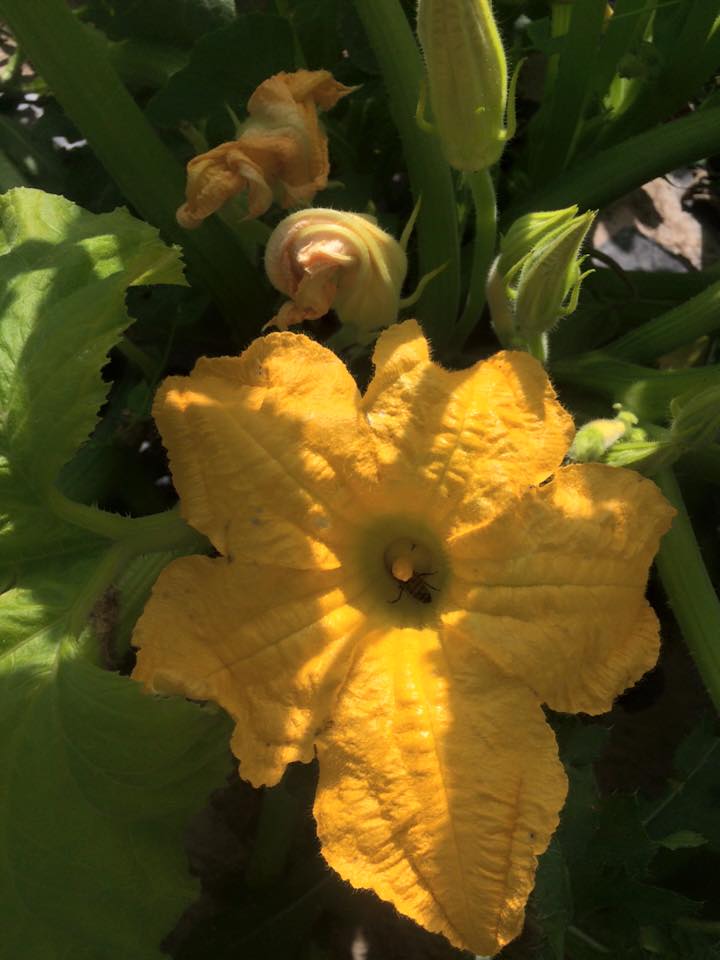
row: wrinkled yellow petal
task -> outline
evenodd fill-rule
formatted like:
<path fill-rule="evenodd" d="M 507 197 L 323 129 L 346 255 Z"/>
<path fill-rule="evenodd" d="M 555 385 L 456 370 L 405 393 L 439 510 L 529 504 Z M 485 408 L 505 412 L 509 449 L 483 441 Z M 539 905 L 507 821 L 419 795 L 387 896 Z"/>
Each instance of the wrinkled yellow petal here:
<path fill-rule="evenodd" d="M 277 164 L 273 174 L 280 188 L 279 202 L 286 207 L 310 202 L 317 191 L 326 188 L 329 169 L 327 139 L 320 125 L 317 109 L 328 110 L 354 89 L 337 82 L 328 71 L 299 70 L 294 73 L 279 73 L 260 84 L 248 102 L 249 121 L 243 127 L 240 139 L 254 149 L 264 144 L 263 138 L 272 135 L 284 137 L 274 148 Z"/>
<path fill-rule="evenodd" d="M 430 361 L 428 345 L 415 321 L 407 321 L 384 332 L 378 340 L 374 356 L 376 372 L 363 401 L 368 421 L 379 442 L 383 485 L 401 501 L 411 500 L 442 522 L 450 513 L 468 523 L 487 523 L 511 500 L 521 495 L 529 486 L 545 480 L 560 464 L 574 435 L 572 419 L 558 402 L 542 366 L 525 352 L 503 352 L 464 371 L 451 372 Z"/>
<path fill-rule="evenodd" d="M 186 229 L 193 229 L 199 226 L 205 218 L 220 209 L 226 201 L 244 191 L 248 190 L 248 216 L 255 217 L 262 215 L 271 205 L 273 194 L 261 164 L 254 161 L 238 141 L 224 143 L 209 151 L 192 159 L 187 166 L 186 202 L 178 209 L 176 216 L 179 224 Z"/>
<path fill-rule="evenodd" d="M 289 207 L 310 202 L 317 191 L 327 187 L 329 168 L 327 139 L 320 125 L 317 110 L 330 108 L 353 89 L 338 83 L 329 72 L 300 70 L 294 73 L 279 73 L 262 82 L 248 100 L 248 118 L 241 128 L 237 139 L 220 145 L 192 159 L 187 166 L 186 202 L 177 211 L 178 222 L 185 228 L 194 228 L 232 197 L 248 191 L 248 217 L 260 217 L 270 206 L 274 196 L 283 207 Z"/>
<path fill-rule="evenodd" d="M 529 491 L 523 500 L 488 526 L 449 538 L 448 549 L 454 567 L 447 602 L 456 608 L 444 617 L 456 643 L 466 642 L 484 654 L 506 674 L 526 683 L 553 709 L 570 712 L 602 713 L 610 709 L 615 698 L 656 663 L 658 651 L 658 623 L 643 596 L 649 567 L 674 512 L 656 486 L 633 471 L 593 464 L 561 468 L 550 483 Z"/>
<path fill-rule="evenodd" d="M 534 696 L 527 689 L 499 677 L 493 668 L 479 660 L 470 670 L 449 662 L 436 632 L 400 629 L 370 638 L 355 661 L 333 713 L 333 723 L 318 741 L 320 774 L 315 811 L 324 856 L 338 873 L 356 887 L 368 887 L 429 930 L 444 933 L 454 944 L 485 956 L 494 954 L 521 930 L 525 903 L 533 885 L 537 856 L 546 850 L 567 790 L 553 735 Z"/>
<path fill-rule="evenodd" d="M 357 607 L 365 583 L 349 570 L 297 572 L 202 557 L 189 557 L 174 561 L 162 572 L 135 630 L 133 644 L 140 648 L 133 676 L 150 691 L 165 694 L 181 694 L 195 700 L 210 700 L 224 708 L 236 723 L 230 746 L 240 761 L 240 774 L 256 786 L 276 784 L 289 762 L 312 760 L 315 734 L 329 720 L 336 693 L 350 666 L 352 645 L 366 618 Z"/>
<path fill-rule="evenodd" d="M 336 356 L 308 338 L 292 334 L 274 334 L 254 342 L 240 358 L 201 359 L 189 377 L 171 377 L 164 382 L 157 395 L 153 411 L 169 455 L 173 480 L 180 496 L 182 515 L 191 525 L 207 535 L 220 553 L 252 561 L 302 569 L 336 567 L 342 562 L 337 552 L 349 535 L 349 527 L 360 521 L 353 493 L 356 484 L 365 484 L 374 471 L 373 441 L 360 410 L 360 397 L 350 373 Z"/>

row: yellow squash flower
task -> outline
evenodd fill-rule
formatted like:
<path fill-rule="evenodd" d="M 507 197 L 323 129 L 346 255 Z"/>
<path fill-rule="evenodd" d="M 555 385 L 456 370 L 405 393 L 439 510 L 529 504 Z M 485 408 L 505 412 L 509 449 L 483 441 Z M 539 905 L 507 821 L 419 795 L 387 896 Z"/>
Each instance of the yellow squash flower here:
<path fill-rule="evenodd" d="M 184 228 L 194 228 L 232 197 L 247 190 L 248 217 L 258 217 L 268 209 L 274 199 L 285 208 L 311 202 L 316 192 L 327 187 L 329 168 L 327 140 L 318 120 L 318 109 L 328 110 L 353 89 L 338 83 L 328 71 L 299 70 L 293 73 L 279 73 L 260 83 L 248 101 L 248 120 L 239 128 L 238 137 L 192 159 L 187 166 L 186 202 L 177 210 L 177 220 Z"/>
<path fill-rule="evenodd" d="M 306 320 L 322 317 L 333 307 L 351 339 L 360 344 L 370 343 L 381 329 L 396 321 L 400 306 L 400 291 L 407 272 L 407 257 L 400 243 L 380 228 L 373 216 L 322 208 L 310 208 L 290 215 L 277 226 L 268 242 L 265 258 L 266 270 L 272 285 L 293 299 L 283 305 L 270 324 L 283 329 Z"/>
<path fill-rule="evenodd" d="M 218 702 L 236 722 L 231 744 L 243 776 L 255 785 L 276 785 L 288 763 L 319 758 L 319 781 L 314 811 L 324 856 L 337 873 L 358 888 L 371 888 L 417 922 L 478 954 L 493 954 L 519 933 L 538 858 L 548 845 L 566 794 L 566 778 L 541 704 L 558 711 L 600 713 L 657 661 L 658 623 L 644 596 L 648 568 L 673 511 L 653 483 L 630 471 L 595 464 L 560 466 L 573 436 L 572 419 L 558 403 L 542 366 L 526 353 L 506 351 L 463 371 L 449 372 L 432 362 L 419 326 L 410 320 L 382 333 L 375 348 L 375 376 L 363 396 L 345 366 L 330 350 L 299 334 L 275 333 L 255 341 L 240 358 L 201 359 L 190 376 L 169 378 L 159 392 L 154 412 L 167 448 L 185 519 L 208 536 L 220 556 L 178 558 L 163 571 L 133 637 L 139 652 L 135 675 L 150 691 Z"/>

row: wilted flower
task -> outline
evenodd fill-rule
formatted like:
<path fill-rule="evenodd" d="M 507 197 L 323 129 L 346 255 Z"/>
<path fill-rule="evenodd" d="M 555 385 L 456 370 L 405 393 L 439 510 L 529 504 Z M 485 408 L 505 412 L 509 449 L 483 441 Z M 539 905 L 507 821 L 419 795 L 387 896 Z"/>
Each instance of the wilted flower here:
<path fill-rule="evenodd" d="M 338 356 L 305 336 L 277 332 L 254 342 L 240 358 L 201 359 L 190 377 L 165 380 L 154 407 L 186 520 L 209 537 L 219 556 L 175 559 L 162 573 L 134 634 L 139 653 L 134 675 L 151 690 L 220 703 L 236 723 L 231 743 L 243 776 L 256 785 L 278 783 L 288 762 L 320 760 L 315 812 L 324 857 L 355 887 L 369 887 L 422 925 L 479 954 L 493 954 L 519 933 L 539 854 L 546 850 L 565 797 L 566 778 L 541 704 L 563 712 L 603 713 L 621 691 L 654 665 L 658 651 L 658 623 L 644 596 L 647 569 L 673 512 L 654 484 L 633 472 L 594 464 L 560 466 L 574 430 L 539 363 L 525 352 L 505 353 L 454 373 L 431 362 L 427 343 L 414 320 L 384 330 L 374 351 L 375 375 L 363 397 Z"/>
<path fill-rule="evenodd" d="M 266 248 L 265 263 L 268 276 L 273 285 L 291 298 L 269 324 L 284 329 L 291 325 L 322 316 L 333 308 L 352 341 L 361 344 L 372 342 L 378 331 L 396 321 L 400 304 L 400 293 L 407 271 L 407 259 L 401 244 L 380 228 L 372 216 L 321 208 L 312 208 L 297 212 L 284 219 L 275 229 Z"/>
<path fill-rule="evenodd" d="M 494 328 L 503 346 L 525 347 L 543 340 L 559 319 L 572 313 L 576 308 L 582 281 L 588 274 L 580 272 L 584 258 L 579 256 L 581 246 L 596 215 L 594 210 L 578 216 L 576 205 L 562 210 L 527 214 L 516 221 L 501 242 L 500 253 L 490 270 L 487 286 L 487 296 Z"/>
<path fill-rule="evenodd" d="M 508 96 L 506 58 L 489 0 L 419 0 L 417 19 L 418 36 L 424 53 L 433 118 L 445 153 L 450 164 L 462 171 L 471 172 L 489 167 L 499 159 L 510 134 L 505 125 Z"/>
<path fill-rule="evenodd" d="M 260 84 L 248 101 L 249 119 L 238 129 L 238 137 L 192 159 L 187 166 L 186 202 L 177 211 L 178 222 L 185 228 L 194 228 L 232 197 L 247 190 L 248 217 L 261 216 L 275 199 L 284 208 L 310 202 L 317 191 L 327 187 L 329 168 L 327 139 L 321 128 L 317 113 L 318 109 L 328 110 L 353 89 L 337 82 L 328 71 L 299 70 L 294 73 L 279 73 Z"/>

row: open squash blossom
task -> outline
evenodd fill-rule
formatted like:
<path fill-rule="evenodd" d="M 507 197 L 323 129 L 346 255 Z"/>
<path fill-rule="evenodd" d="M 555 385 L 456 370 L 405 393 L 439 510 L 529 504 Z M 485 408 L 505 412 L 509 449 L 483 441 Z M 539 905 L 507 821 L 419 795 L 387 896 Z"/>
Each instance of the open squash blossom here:
<path fill-rule="evenodd" d="M 162 572 L 133 637 L 139 652 L 134 675 L 151 691 L 217 702 L 236 721 L 231 743 L 243 776 L 257 786 L 277 784 L 289 762 L 319 759 L 319 781 L 314 810 L 324 857 L 339 874 L 356 887 L 369 888 L 427 928 L 478 954 L 492 955 L 519 933 L 539 854 L 546 850 L 566 794 L 566 778 L 541 704 L 558 711 L 603 713 L 618 694 L 654 665 L 658 652 L 658 623 L 643 594 L 649 566 L 673 511 L 653 483 L 630 471 L 593 464 L 560 466 L 574 433 L 571 417 L 559 404 L 542 366 L 524 352 L 503 352 L 466 370 L 450 372 L 433 363 L 418 324 L 409 320 L 382 333 L 375 348 L 375 376 L 363 397 L 338 356 L 303 335 L 276 332 L 256 341 L 238 358 L 201 359 L 190 376 L 169 378 L 160 389 L 154 408 L 186 520 L 208 536 L 220 556 L 178 558 Z"/>
<path fill-rule="evenodd" d="M 274 199 L 285 208 L 310 202 L 316 193 L 327 186 L 329 167 L 327 140 L 318 120 L 318 109 L 328 110 L 353 89 L 336 81 L 328 71 L 299 70 L 293 73 L 279 73 L 262 82 L 248 100 L 248 120 L 239 128 L 238 137 L 192 159 L 187 166 L 186 202 L 177 210 L 177 221 L 185 228 L 198 227 L 206 217 L 215 212 L 230 198 L 247 191 L 248 218 L 259 217 L 269 208 Z"/>
<path fill-rule="evenodd" d="M 379 330 L 396 321 L 400 305 L 400 291 L 407 272 L 407 257 L 400 244 L 379 227 L 373 216 L 321 208 L 310 208 L 288 216 L 278 225 L 268 241 L 265 258 L 266 270 L 272 285 L 293 299 L 284 304 L 269 324 L 284 329 L 291 325 L 321 317 L 333 308 L 355 343 L 370 343 Z"/>

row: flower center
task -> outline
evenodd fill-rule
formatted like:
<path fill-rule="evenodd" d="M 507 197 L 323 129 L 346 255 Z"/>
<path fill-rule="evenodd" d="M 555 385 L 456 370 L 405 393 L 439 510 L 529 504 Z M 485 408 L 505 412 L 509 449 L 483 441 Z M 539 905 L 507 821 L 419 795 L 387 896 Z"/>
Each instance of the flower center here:
<path fill-rule="evenodd" d="M 426 604 L 432 602 L 432 593 L 439 588 L 426 580 L 438 572 L 434 566 L 432 553 L 423 543 L 407 537 L 395 539 L 385 550 L 384 557 L 385 567 L 399 585 L 399 592 L 397 598 L 391 602 L 398 602 L 404 593 L 420 603 Z"/>

